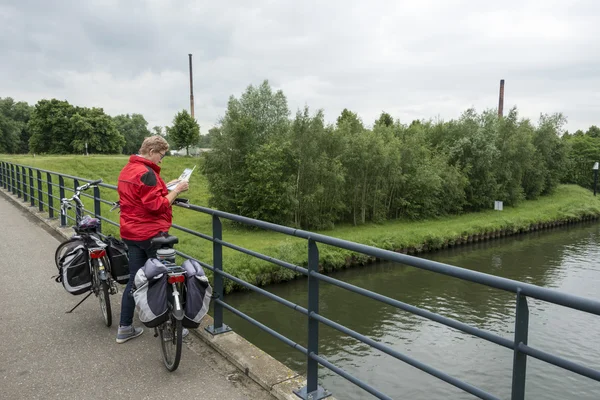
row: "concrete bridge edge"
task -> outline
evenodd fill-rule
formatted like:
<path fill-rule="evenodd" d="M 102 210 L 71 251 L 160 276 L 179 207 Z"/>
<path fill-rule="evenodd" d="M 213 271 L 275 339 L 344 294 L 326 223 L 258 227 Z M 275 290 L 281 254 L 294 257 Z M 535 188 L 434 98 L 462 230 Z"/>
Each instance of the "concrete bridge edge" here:
<path fill-rule="evenodd" d="M 243 373 L 253 380 L 279 400 L 296 400 L 300 399 L 292 392 L 306 385 L 304 374 L 298 374 L 234 332 L 230 332 L 214 336 L 206 331 L 205 327 L 213 324 L 213 319 L 208 315 L 203 318 L 199 328 L 190 330 L 193 334 L 220 354 L 229 361 Z M 58 218 L 49 219 L 46 211 L 42 212 L 3 188 L 0 188 L 2 196 L 38 220 L 40 226 L 59 240 L 70 238 L 73 232 L 71 228 L 62 228 Z M 327 399 L 335 400 L 333 396 Z M 121 290 L 125 287 L 121 284 Z"/>

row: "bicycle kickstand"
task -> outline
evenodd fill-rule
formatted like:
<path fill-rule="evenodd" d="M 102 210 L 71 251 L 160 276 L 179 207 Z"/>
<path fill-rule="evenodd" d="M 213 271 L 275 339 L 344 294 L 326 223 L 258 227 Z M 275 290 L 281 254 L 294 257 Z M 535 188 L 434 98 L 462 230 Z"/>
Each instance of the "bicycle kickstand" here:
<path fill-rule="evenodd" d="M 76 305 L 70 310 L 65 313 L 71 313 L 81 304 L 92 294 L 94 293 L 92 292 L 91 292 L 85 297 Z"/>

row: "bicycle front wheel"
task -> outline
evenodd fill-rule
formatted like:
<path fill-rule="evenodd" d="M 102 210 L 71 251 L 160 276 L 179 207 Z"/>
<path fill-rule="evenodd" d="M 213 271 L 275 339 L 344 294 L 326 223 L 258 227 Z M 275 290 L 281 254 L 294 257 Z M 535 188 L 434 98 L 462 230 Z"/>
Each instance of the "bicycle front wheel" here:
<path fill-rule="evenodd" d="M 176 320 L 172 315 L 170 319 L 159 327 L 159 335 L 161 343 L 161 350 L 165 367 L 171 372 L 177 369 L 180 361 L 182 348 L 182 324 L 180 320 Z"/>
<path fill-rule="evenodd" d="M 107 281 L 101 281 L 98 296 L 100 301 L 100 305 L 102 312 L 105 324 L 109 328 L 112 324 L 112 313 L 110 300 L 109 293 L 109 285 Z"/>

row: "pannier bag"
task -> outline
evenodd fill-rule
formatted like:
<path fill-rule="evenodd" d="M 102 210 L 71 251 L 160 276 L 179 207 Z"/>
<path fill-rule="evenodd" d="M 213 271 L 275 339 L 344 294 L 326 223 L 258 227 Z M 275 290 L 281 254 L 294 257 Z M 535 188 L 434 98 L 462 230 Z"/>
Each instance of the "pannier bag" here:
<path fill-rule="evenodd" d="M 193 260 L 187 260 L 182 264 L 182 268 L 186 270 L 187 279 L 186 280 L 186 297 L 185 302 L 184 317 L 182 321 L 182 325 L 187 328 L 197 328 L 202 318 L 207 314 L 212 294 L 212 289 L 206 276 L 203 269 L 197 261 Z"/>
<path fill-rule="evenodd" d="M 159 260 L 152 258 L 146 261 L 145 265 L 138 270 L 134 278 L 134 289 L 133 296 L 140 321 L 146 326 L 152 328 L 161 324 L 169 318 L 167 299 L 167 269 Z"/>
<path fill-rule="evenodd" d="M 110 235 L 107 238 L 108 245 L 107 250 L 111 265 L 110 272 L 113 279 L 121 284 L 127 284 L 130 277 L 128 254 L 128 247 L 124 242 Z"/>
<path fill-rule="evenodd" d="M 60 245 L 65 247 L 62 257 L 58 260 L 56 260 L 59 273 L 55 280 L 62 283 L 66 291 L 74 295 L 80 295 L 90 290 L 92 283 L 88 251 L 83 240 L 74 239 Z"/>

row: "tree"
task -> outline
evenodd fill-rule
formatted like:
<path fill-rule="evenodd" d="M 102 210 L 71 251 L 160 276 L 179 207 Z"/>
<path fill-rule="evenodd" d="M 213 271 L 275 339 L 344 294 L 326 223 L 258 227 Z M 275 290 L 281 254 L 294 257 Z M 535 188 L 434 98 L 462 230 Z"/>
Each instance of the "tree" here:
<path fill-rule="evenodd" d="M 345 108 L 337 119 L 337 127 L 340 128 L 344 125 L 347 125 L 348 132 L 352 134 L 356 134 L 361 133 L 364 129 L 363 123 L 356 113 L 352 112 Z"/>
<path fill-rule="evenodd" d="M 121 153 L 123 148 L 126 143 L 124 136 L 119 132 L 110 116 L 104 113 L 103 109 L 99 108 L 84 108 L 76 107 L 76 113 L 70 118 L 70 128 L 72 131 L 71 137 L 74 138 L 70 144 L 73 152 L 81 153 L 85 151 L 87 146 L 87 151 L 91 153 L 110 154 Z"/>
<path fill-rule="evenodd" d="M 247 185 L 252 182 L 254 190 L 259 191 L 263 190 L 275 197 L 274 193 L 284 197 L 287 196 L 287 188 L 283 185 L 260 178 L 255 166 L 260 160 L 256 154 L 283 156 L 287 154 L 285 137 L 289 134 L 289 112 L 286 98 L 281 91 L 273 92 L 267 80 L 258 87 L 249 86 L 239 99 L 230 96 L 226 113 L 220 122 L 219 134 L 212 137 L 213 152 L 207 153 L 204 168 L 211 194 L 209 204 L 222 210 L 237 213 L 248 213 L 256 203 L 248 191 Z M 282 216 L 289 215 L 289 211 L 265 203 L 257 215 L 252 211 L 255 218 L 268 218 L 272 220 L 282 220 Z M 276 161 L 282 165 L 289 165 L 280 158 Z M 267 185 L 276 185 L 275 193 Z M 277 142 L 276 146 L 267 146 L 272 142 Z"/>
<path fill-rule="evenodd" d="M 30 152 L 36 153 L 67 154 L 72 152 L 73 131 L 70 126 L 70 120 L 76 111 L 74 107 L 66 101 L 62 101 L 55 99 L 49 100 L 40 100 L 35 106 L 29 122 L 29 129 L 31 133 L 29 141 Z"/>
<path fill-rule="evenodd" d="M 4 99 L 0 98 L 0 153 L 28 153 L 28 148 L 29 131 L 27 124 L 30 118 L 31 108 L 26 102 L 15 102 L 12 98 L 8 97 Z"/>
<path fill-rule="evenodd" d="M 381 126 L 390 127 L 394 125 L 394 121 L 391 115 L 385 112 L 382 112 L 379 118 L 376 120 L 375 125 L 377 126 Z"/>
<path fill-rule="evenodd" d="M 161 126 L 154 126 L 152 129 L 152 134 L 155 135 L 163 135 L 163 130 Z"/>
<path fill-rule="evenodd" d="M 169 137 L 172 141 L 174 148 L 179 149 L 186 148 L 186 154 L 189 155 L 189 147 L 198 144 L 200 139 L 200 128 L 196 120 L 185 110 L 184 110 L 176 114 L 173 120 L 173 126 L 169 128 L 168 133 Z"/>
<path fill-rule="evenodd" d="M 88 151 L 95 153 L 120 153 L 125 143 L 125 139 L 116 128 L 112 118 L 105 113 L 102 108 L 93 108 L 75 107 L 64 101 L 53 99 L 39 101 L 36 105 L 31 116 L 28 126 L 31 132 L 31 136 L 29 140 L 30 150 L 35 153 L 67 154 L 76 152 L 81 153 L 85 151 L 85 144 L 88 143 Z"/>
<path fill-rule="evenodd" d="M 119 115 L 113 118 L 113 121 L 118 131 L 125 138 L 125 144 L 123 147 L 123 154 L 135 154 L 139 149 L 144 139 L 151 134 L 147 127 L 147 122 L 141 114 L 126 114 L 124 115 Z"/>
<path fill-rule="evenodd" d="M 596 138 L 600 138 L 600 128 L 594 125 L 592 125 L 585 134 L 591 137 Z"/>

